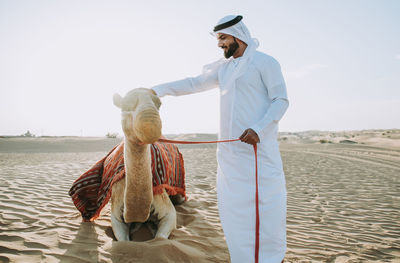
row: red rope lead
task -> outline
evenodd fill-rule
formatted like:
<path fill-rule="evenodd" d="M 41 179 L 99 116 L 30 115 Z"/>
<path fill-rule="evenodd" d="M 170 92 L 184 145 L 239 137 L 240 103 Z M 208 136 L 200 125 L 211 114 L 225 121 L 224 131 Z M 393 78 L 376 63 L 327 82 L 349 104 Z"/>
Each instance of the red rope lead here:
<path fill-rule="evenodd" d="M 258 175 L 257 148 L 257 144 L 253 145 L 255 157 L 255 169 L 256 189 L 255 193 L 256 205 L 255 203 L 256 211 L 256 223 L 255 244 L 255 263 L 259 263 L 259 207 L 258 186 Z M 223 140 L 215 141 L 196 141 L 198 142 L 191 141 L 183 141 L 175 140 L 163 139 L 159 139 L 158 141 L 166 143 L 187 144 L 200 144 L 215 143 L 230 142 L 239 141 L 240 139 Z"/>
<path fill-rule="evenodd" d="M 215 143 L 230 142 L 239 141 L 240 139 L 221 140 L 213 141 L 186 141 L 172 140 L 160 138 L 158 141 L 168 143 L 185 144 L 202 144 Z"/>
<path fill-rule="evenodd" d="M 257 148 L 257 144 L 255 144 L 253 145 L 255 156 L 255 171 L 256 189 L 255 193 L 256 205 L 256 227 L 255 246 L 255 263 L 258 263 L 259 261 L 259 206 L 258 187 L 258 175 Z"/>

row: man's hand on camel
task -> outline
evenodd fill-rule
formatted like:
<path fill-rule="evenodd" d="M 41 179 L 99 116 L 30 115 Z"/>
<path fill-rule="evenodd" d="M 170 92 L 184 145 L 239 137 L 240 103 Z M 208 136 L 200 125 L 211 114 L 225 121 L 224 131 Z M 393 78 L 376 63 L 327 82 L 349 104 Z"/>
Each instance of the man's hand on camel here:
<path fill-rule="evenodd" d="M 259 142 L 260 142 L 260 140 L 257 134 L 253 129 L 249 128 L 248 130 L 247 128 L 239 138 L 241 141 L 249 144 L 253 145 Z"/>

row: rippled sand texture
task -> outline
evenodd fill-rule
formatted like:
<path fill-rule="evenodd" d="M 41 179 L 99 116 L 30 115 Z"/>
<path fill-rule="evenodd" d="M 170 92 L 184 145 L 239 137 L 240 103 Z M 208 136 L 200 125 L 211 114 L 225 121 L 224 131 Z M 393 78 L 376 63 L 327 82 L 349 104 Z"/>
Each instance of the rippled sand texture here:
<path fill-rule="evenodd" d="M 377 148 L 359 145 L 325 144 L 301 145 L 281 144 L 281 150 L 286 172 L 288 195 L 288 210 L 287 221 L 288 249 L 287 258 L 297 262 L 400 262 L 400 150 Z"/>
<path fill-rule="evenodd" d="M 216 163 L 215 158 L 215 149 L 197 148 L 182 149 L 186 164 L 188 201 L 183 205 L 176 207 L 178 219 L 178 229 L 173 232 L 169 240 L 151 240 L 143 242 L 116 242 L 111 229 L 109 205 L 104 209 L 101 217 L 93 223 L 82 223 L 81 218 L 68 195 L 68 191 L 73 181 L 96 161 L 103 156 L 106 152 L 72 153 L 0 153 L 0 221 L 0 262 L 80 262 L 228 262 L 229 255 L 219 221 L 216 203 L 215 180 Z M 149 239 L 149 233 L 145 227 L 136 236 L 137 240 Z"/>
<path fill-rule="evenodd" d="M 105 208 L 100 218 L 93 223 L 83 223 L 68 194 L 71 183 L 109 150 L 88 152 L 70 152 L 78 146 L 68 148 L 68 152 L 43 153 L 35 145 L 35 153 L 7 153 L 0 148 L 0 262 L 216 262 L 228 262 L 228 252 L 218 217 L 215 186 L 216 163 L 214 146 L 180 147 L 185 159 L 188 200 L 185 204 L 176 207 L 178 218 L 178 229 L 173 232 L 169 240 L 150 240 L 146 229 L 140 230 L 135 239 L 148 241 L 116 242 L 111 230 L 109 206 Z M 287 220 L 288 250 L 284 262 L 400 262 L 400 150 L 359 145 L 331 144 L 281 144 L 288 191 L 288 215 Z M 80 151 L 91 151 L 88 143 Z M 42 151 L 55 150 L 47 145 Z"/>

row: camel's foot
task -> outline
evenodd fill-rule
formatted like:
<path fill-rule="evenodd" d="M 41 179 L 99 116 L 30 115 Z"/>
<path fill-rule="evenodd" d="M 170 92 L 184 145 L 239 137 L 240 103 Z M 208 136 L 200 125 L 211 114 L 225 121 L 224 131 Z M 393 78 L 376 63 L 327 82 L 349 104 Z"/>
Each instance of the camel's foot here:
<path fill-rule="evenodd" d="M 130 239 L 130 223 L 126 223 L 119 221 L 112 213 L 111 216 L 111 221 L 112 227 L 114 234 L 118 241 L 129 241 Z"/>
<path fill-rule="evenodd" d="M 176 227 L 176 212 L 174 208 L 173 210 L 162 218 L 159 223 L 158 228 L 156 235 L 156 237 L 159 237 L 167 239 L 171 233 Z"/>
<path fill-rule="evenodd" d="M 154 195 L 153 204 L 155 217 L 152 221 L 156 224 L 158 228 L 155 237 L 168 238 L 171 233 L 176 227 L 176 211 L 168 195 L 164 189 L 163 194 Z"/>
<path fill-rule="evenodd" d="M 159 235 L 157 232 L 156 238 L 164 239 L 168 239 L 170 234 L 160 233 Z"/>

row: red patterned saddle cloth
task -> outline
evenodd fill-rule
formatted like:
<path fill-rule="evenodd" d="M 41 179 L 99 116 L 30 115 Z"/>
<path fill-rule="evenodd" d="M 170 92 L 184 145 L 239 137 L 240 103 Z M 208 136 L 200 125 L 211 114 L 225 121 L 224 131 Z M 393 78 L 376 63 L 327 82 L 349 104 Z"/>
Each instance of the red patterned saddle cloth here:
<path fill-rule="evenodd" d="M 112 185 L 125 177 L 124 157 L 124 143 L 122 142 L 112 149 L 105 157 L 100 160 L 90 169 L 79 177 L 72 185 L 69 194 L 72 198 L 74 204 L 81 214 L 84 221 L 93 221 L 98 217 L 102 209 L 108 202 L 111 196 Z M 153 194 L 161 194 L 164 188 L 169 195 L 182 194 L 186 200 L 184 163 L 182 155 L 174 144 L 157 142 L 150 145 L 151 153 L 151 164 L 153 179 Z"/>

